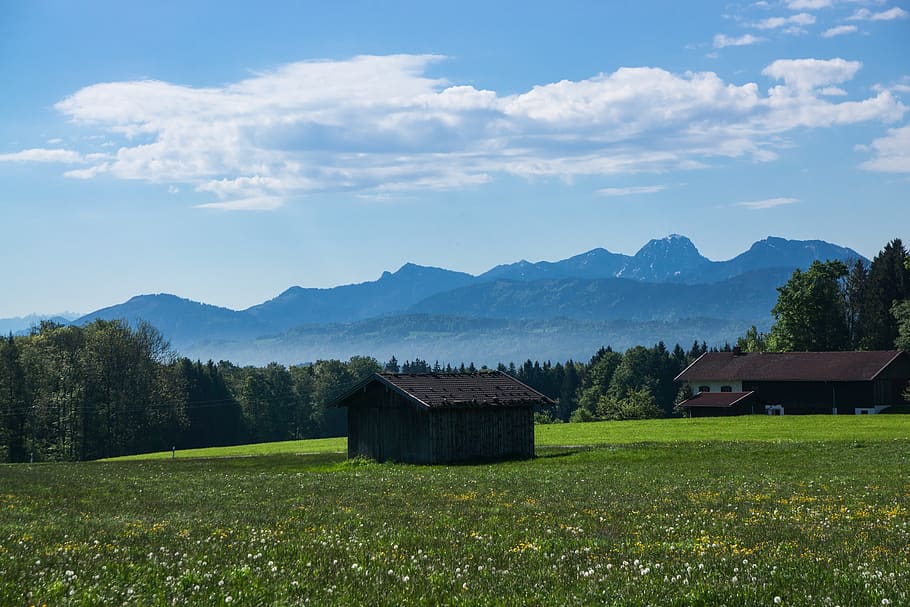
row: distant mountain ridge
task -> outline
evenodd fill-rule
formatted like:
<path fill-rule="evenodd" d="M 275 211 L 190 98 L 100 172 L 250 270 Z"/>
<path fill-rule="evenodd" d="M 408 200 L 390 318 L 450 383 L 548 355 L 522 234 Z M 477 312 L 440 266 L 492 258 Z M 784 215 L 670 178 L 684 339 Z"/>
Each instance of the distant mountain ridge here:
<path fill-rule="evenodd" d="M 374 281 L 323 289 L 292 287 L 274 298 L 244 311 L 260 321 L 275 328 L 288 328 L 297 324 L 313 322 L 331 323 L 356 321 L 376 316 L 380 316 L 400 311 L 431 295 L 459 288 L 475 282 L 476 278 L 470 274 L 407 263 L 394 273 L 384 272 L 380 278 Z"/>
<path fill-rule="evenodd" d="M 690 239 L 681 235 L 673 234 L 665 238 L 651 240 L 633 256 L 614 253 L 600 247 L 558 262 L 545 261 L 533 263 L 524 260 L 513 264 L 497 266 L 477 278 L 482 279 L 507 279 L 524 281 L 565 278 L 626 278 L 647 282 L 681 282 L 687 284 L 703 284 L 725 280 L 753 270 L 773 268 L 806 268 L 815 260 L 837 259 L 845 261 L 860 259 L 869 261 L 852 249 L 818 240 L 801 241 L 772 237 L 756 242 L 746 251 L 727 261 L 713 261 L 701 255 Z"/>
<path fill-rule="evenodd" d="M 80 317 L 81 315 L 69 312 L 65 312 L 58 314 L 32 314 L 25 316 L 0 319 L 0 336 L 5 336 L 11 333 L 16 334 L 25 333 L 33 327 L 37 326 L 43 321 L 49 321 L 61 324 L 66 324 Z"/>
<path fill-rule="evenodd" d="M 450 270 L 407 263 L 395 272 L 384 272 L 377 280 L 325 289 L 291 287 L 272 299 L 239 312 L 166 294 L 136 296 L 123 303 L 98 310 L 75 321 L 79 325 L 99 318 L 149 322 L 161 330 L 179 350 L 218 359 L 236 353 L 263 352 L 264 344 L 282 344 L 282 351 L 313 352 L 303 346 L 300 335 L 317 336 L 328 352 L 348 351 L 352 354 L 374 354 L 347 348 L 370 346 L 376 352 L 387 350 L 381 339 L 374 343 L 363 335 L 372 319 L 387 318 L 392 325 L 404 318 L 460 319 L 457 326 L 474 328 L 460 334 L 460 343 L 477 348 L 476 362 L 497 362 L 507 336 L 523 343 L 549 344 L 558 352 L 562 331 L 567 344 L 587 341 L 573 336 L 585 322 L 633 338 L 626 328 L 655 323 L 670 335 L 692 335 L 693 340 L 710 338 L 697 333 L 696 326 L 711 333 L 710 339 L 735 339 L 738 334 L 722 333 L 736 326 L 740 332 L 752 324 L 764 329 L 770 325 L 770 310 L 777 298 L 776 288 L 785 282 L 794 269 L 808 267 L 814 259 L 867 260 L 853 250 L 819 240 L 799 241 L 768 237 L 732 259 L 718 262 L 705 258 L 687 237 L 675 234 L 648 242 L 633 257 L 598 248 L 560 261 L 521 262 L 497 266 L 477 276 Z M 440 338 L 424 320 L 420 330 L 414 330 L 402 344 L 415 348 L 440 348 Z M 482 347 L 485 332 L 494 331 L 489 322 L 504 322 L 490 348 Z M 548 330 L 534 324 L 533 338 L 527 335 L 528 322 L 551 326 Z M 611 344 L 610 335 L 602 335 L 601 344 Z M 540 330 L 549 335 L 546 341 L 538 339 Z M 338 344 L 328 347 L 334 336 Z M 419 354 L 430 358 L 429 350 Z"/>

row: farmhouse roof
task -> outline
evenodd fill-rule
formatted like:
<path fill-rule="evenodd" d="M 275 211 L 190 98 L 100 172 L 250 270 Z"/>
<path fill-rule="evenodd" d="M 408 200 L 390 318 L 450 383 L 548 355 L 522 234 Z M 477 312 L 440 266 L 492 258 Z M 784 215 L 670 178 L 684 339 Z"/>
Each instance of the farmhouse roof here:
<path fill-rule="evenodd" d="M 495 370 L 494 372 L 414 374 L 377 373 L 359 384 L 346 394 L 336 400 L 335 406 L 346 406 L 348 398 L 367 387 L 370 383 L 378 382 L 395 391 L 414 403 L 427 408 L 444 408 L 464 406 L 497 406 L 552 405 L 554 401 L 507 374 Z"/>
<path fill-rule="evenodd" d="M 747 400 L 754 395 L 754 391 L 748 391 L 744 392 L 701 392 L 680 404 L 685 407 L 699 407 L 728 408 Z"/>
<path fill-rule="evenodd" d="M 731 381 L 872 381 L 901 356 L 906 356 L 900 351 L 857 351 L 853 352 L 800 352 L 766 353 L 712 352 L 704 354 L 676 377 L 677 381 L 704 381 L 708 380 Z"/>

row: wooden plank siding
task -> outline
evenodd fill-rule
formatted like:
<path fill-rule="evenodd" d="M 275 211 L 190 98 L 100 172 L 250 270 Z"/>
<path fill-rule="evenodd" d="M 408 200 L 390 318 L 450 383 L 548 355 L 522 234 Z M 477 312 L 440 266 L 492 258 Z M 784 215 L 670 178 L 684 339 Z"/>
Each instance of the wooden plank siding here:
<path fill-rule="evenodd" d="M 481 408 L 472 407 L 432 410 L 430 430 L 433 454 L 436 461 L 449 463 L 500 458 L 529 458 L 534 456 L 533 410 L 531 406 L 519 407 Z"/>

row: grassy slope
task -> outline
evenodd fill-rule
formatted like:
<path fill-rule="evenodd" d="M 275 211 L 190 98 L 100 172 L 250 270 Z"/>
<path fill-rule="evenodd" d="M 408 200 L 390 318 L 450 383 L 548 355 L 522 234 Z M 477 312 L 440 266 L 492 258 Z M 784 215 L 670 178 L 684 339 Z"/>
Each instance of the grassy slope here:
<path fill-rule="evenodd" d="M 820 441 L 843 440 L 881 440 L 910 438 L 910 415 L 879 415 L 875 416 L 748 416 L 725 418 L 667 419 L 638 421 L 540 425 L 535 428 L 537 447 L 646 443 L 723 441 Z M 340 453 L 346 451 L 346 438 L 329 438 L 176 451 L 177 458 L 252 456 L 278 454 Z M 161 452 L 113 459 L 124 460 L 170 459 L 172 452 Z"/>

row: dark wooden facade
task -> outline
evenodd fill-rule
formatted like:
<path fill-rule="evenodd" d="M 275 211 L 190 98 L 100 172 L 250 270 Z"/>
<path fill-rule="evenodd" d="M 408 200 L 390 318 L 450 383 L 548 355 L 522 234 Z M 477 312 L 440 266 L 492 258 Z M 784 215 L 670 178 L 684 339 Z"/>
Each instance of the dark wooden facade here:
<path fill-rule="evenodd" d="M 348 409 L 348 458 L 362 456 L 376 460 L 426 464 L 452 463 L 485 460 L 530 458 L 534 456 L 534 406 L 553 404 L 551 400 L 504 374 L 398 376 L 379 373 L 338 400 L 336 404 Z M 469 392 L 471 376 L 485 385 L 474 392 Z"/>
<path fill-rule="evenodd" d="M 897 351 L 865 352 L 750 353 L 730 352 L 706 353 L 677 377 L 677 381 L 686 381 L 694 390 L 701 384 L 727 383 L 736 386 L 734 390 L 753 393 L 752 412 L 763 413 L 767 410 L 784 414 L 846 414 L 879 412 L 904 403 L 902 394 L 910 380 L 910 357 L 905 353 Z M 748 413 L 743 406 L 727 409 L 699 407 L 699 394 L 682 404 L 693 416 L 741 414 Z"/>
<path fill-rule="evenodd" d="M 743 381 L 743 389 L 754 391 L 760 395 L 763 402 L 769 404 L 782 404 L 785 408 L 786 414 L 853 414 L 857 408 L 866 409 L 895 405 L 902 402 L 900 382 L 879 380 L 860 382 L 795 382 Z M 908 384 L 904 380 L 903 387 Z"/>

